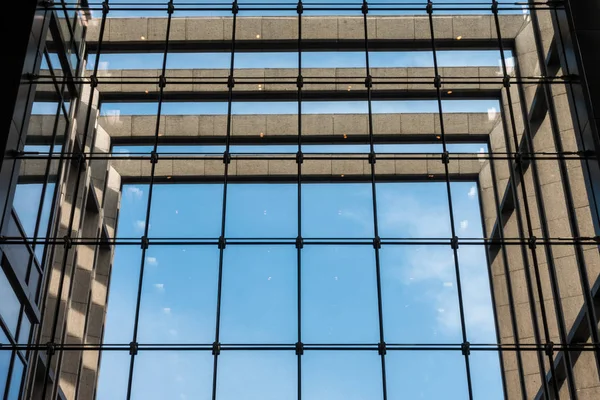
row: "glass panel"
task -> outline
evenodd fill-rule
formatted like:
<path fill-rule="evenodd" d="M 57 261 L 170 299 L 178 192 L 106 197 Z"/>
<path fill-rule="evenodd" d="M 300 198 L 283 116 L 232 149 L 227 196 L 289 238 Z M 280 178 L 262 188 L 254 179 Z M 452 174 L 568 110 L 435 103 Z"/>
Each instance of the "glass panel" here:
<path fill-rule="evenodd" d="M 130 364 L 131 357 L 126 351 L 104 351 L 101 355 L 101 366 L 98 381 L 98 386 L 96 394 L 96 400 L 108 400 L 121 399 L 126 397 Z M 115 342 L 110 342 L 104 339 L 104 343 L 117 343 Z M 119 343 L 129 343 L 123 341 Z M 128 340 L 131 341 L 131 335 Z M 111 296 L 112 294 L 112 286 L 111 288 Z"/>
<path fill-rule="evenodd" d="M 13 206 L 18 215 L 26 236 L 31 238 L 35 236 L 34 232 L 42 194 L 43 187 L 43 183 L 37 183 L 33 184 L 19 184 L 16 188 Z"/>
<path fill-rule="evenodd" d="M 386 370 L 388 398 L 393 399 L 405 398 L 410 399 L 468 399 L 468 392 L 464 356 L 457 350 L 439 351 L 420 351 L 408 350 L 406 351 L 388 351 L 386 358 Z M 489 398 L 488 393 L 482 398 Z"/>
<path fill-rule="evenodd" d="M 31 329 L 31 323 L 28 316 L 27 316 L 25 312 L 23 312 L 23 313 L 20 326 L 19 336 L 17 342 L 17 343 L 22 344 L 28 344 L 29 340 L 29 336 Z"/>
<path fill-rule="evenodd" d="M 306 238 L 364 238 L 373 237 L 373 230 L 372 197 L 370 184 L 358 183 L 354 184 L 304 184 L 302 192 L 302 236 Z"/>
<path fill-rule="evenodd" d="M 9 332 L 15 337 L 16 333 L 21 304 L 14 291 L 3 269 L 0 266 L 0 315 L 8 328 Z"/>
<path fill-rule="evenodd" d="M 302 358 L 302 397 L 308 399 L 347 400 L 376 400 L 382 398 L 382 382 L 381 357 L 374 351 L 306 351 Z M 404 396 L 395 397 L 389 396 L 387 398 L 404 398 Z"/>
<path fill-rule="evenodd" d="M 132 387 L 132 399 L 138 400 L 185 399 L 210 399 L 212 391 L 213 357 L 209 351 L 141 351 L 136 357 L 134 376 Z M 126 391 L 118 393 L 115 398 L 124 398 Z"/>
<path fill-rule="evenodd" d="M 302 339 L 307 343 L 379 343 L 379 334 L 375 264 L 375 254 L 372 246 L 306 246 L 302 252 Z"/>
<path fill-rule="evenodd" d="M 444 238 L 449 239 L 451 235 L 446 186 L 445 182 L 414 182 L 406 183 L 378 183 L 376 187 L 377 191 L 377 201 L 379 225 L 379 233 L 382 238 Z"/>
<path fill-rule="evenodd" d="M 226 237 L 231 238 L 294 238 L 298 235 L 297 220 L 297 185 L 289 184 L 233 184 L 228 187 L 226 231 Z M 238 163 L 238 170 L 241 166 L 242 159 Z"/>
<path fill-rule="evenodd" d="M 219 358 L 217 382 L 217 398 L 222 399 L 275 400 L 297 398 L 297 357 L 293 352 L 285 351 L 224 351 Z"/>
<path fill-rule="evenodd" d="M 188 238 L 216 238 L 220 236 L 221 228 L 221 218 L 223 187 L 219 184 L 210 185 L 170 184 L 154 185 L 153 191 L 152 206 L 150 217 L 149 236 L 159 238 L 163 237 Z"/>
<path fill-rule="evenodd" d="M 139 326 L 139 342 L 144 343 L 210 343 L 214 342 L 216 312 L 218 265 L 219 251 L 216 246 L 150 246 L 148 250 L 143 285 Z"/>
<path fill-rule="evenodd" d="M 433 246 L 385 245 L 380 250 L 384 332 L 386 341 L 390 343 L 462 343 L 453 254 L 450 246 Z"/>
<path fill-rule="evenodd" d="M 473 394 L 473 398 L 483 398 L 493 400 L 500 400 L 504 398 L 504 392 L 502 382 L 502 373 L 500 368 L 499 353 L 492 351 L 473 351 L 470 355 L 470 372 L 472 380 Z M 496 342 L 495 338 L 492 342 Z M 509 355 L 514 357 L 514 354 Z"/>
<path fill-rule="evenodd" d="M 8 393 L 7 400 L 18 400 L 19 398 L 23 376 L 24 368 L 25 366 L 23 362 L 20 357 L 16 356 L 14 361 L 13 368 L 11 376 L 9 392 Z"/>
<path fill-rule="evenodd" d="M 222 309 L 220 342 L 237 344 L 248 343 L 293 343 L 297 341 L 296 250 L 293 246 L 245 246 L 231 245 L 224 252 Z"/>

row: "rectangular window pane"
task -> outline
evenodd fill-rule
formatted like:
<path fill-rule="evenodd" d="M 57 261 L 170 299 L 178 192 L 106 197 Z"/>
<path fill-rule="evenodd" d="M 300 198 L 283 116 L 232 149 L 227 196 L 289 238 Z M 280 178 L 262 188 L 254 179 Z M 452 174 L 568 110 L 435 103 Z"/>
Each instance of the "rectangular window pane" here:
<path fill-rule="evenodd" d="M 239 344 L 246 343 L 293 343 L 297 340 L 296 249 L 291 246 L 251 246 L 229 245 L 224 253 L 221 323 L 221 331 L 220 342 L 225 343 Z"/>
<path fill-rule="evenodd" d="M 217 399 L 263 399 L 268 400 L 291 399 L 297 397 L 297 358 L 293 352 L 285 351 L 224 351 L 219 358 L 217 382 Z"/>
<path fill-rule="evenodd" d="M 8 328 L 13 338 L 16 334 L 19 315 L 21 308 L 21 304 L 14 291 L 4 271 L 0 266 L 0 315 Z"/>
<path fill-rule="evenodd" d="M 146 259 L 153 261 L 146 264 L 142 292 L 139 328 L 139 342 L 144 343 L 210 343 L 214 342 L 216 312 L 218 264 L 219 251 L 216 246 L 149 246 Z"/>
<path fill-rule="evenodd" d="M 375 264 L 375 254 L 372 246 L 328 246 L 314 245 L 305 247 L 302 252 L 302 338 L 305 343 L 379 343 L 379 334 Z"/>
<path fill-rule="evenodd" d="M 309 351 L 303 356 L 302 361 L 303 380 L 302 385 L 302 397 L 308 399 L 349 400 L 360 400 L 367 399 L 378 400 L 383 398 L 382 387 L 381 357 L 374 351 Z M 390 399 L 403 397 L 395 397 L 389 396 Z"/>
<path fill-rule="evenodd" d="M 18 400 L 20 396 L 21 389 L 21 385 L 23 380 L 23 375 L 25 366 L 23 362 L 19 356 L 15 356 L 12 373 L 11 375 L 10 386 L 8 393 L 7 400 Z"/>
<path fill-rule="evenodd" d="M 302 236 L 308 238 L 364 238 L 373 237 L 372 193 L 370 184 L 355 183 L 357 184 L 304 184 L 302 192 Z"/>
<path fill-rule="evenodd" d="M 211 398 L 213 366 L 213 357 L 209 351 L 141 351 L 136 357 L 133 383 L 132 388 L 132 399 L 139 400 L 182 399 L 191 399 L 206 400 Z M 125 397 L 126 391 L 120 393 L 117 398 Z"/>
<path fill-rule="evenodd" d="M 8 378 L 8 374 L 12 353 L 11 351 L 0 351 L 0 395 L 3 395 L 6 387 L 6 383 Z M 0 343 L 7 344 L 9 343 L 8 337 L 4 333 L 3 329 L 0 326 Z"/>

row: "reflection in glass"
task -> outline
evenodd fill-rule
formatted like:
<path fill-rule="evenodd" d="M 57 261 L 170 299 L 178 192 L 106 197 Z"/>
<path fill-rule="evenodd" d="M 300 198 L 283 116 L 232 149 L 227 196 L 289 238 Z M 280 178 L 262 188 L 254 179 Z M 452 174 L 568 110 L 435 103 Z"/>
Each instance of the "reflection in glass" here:
<path fill-rule="evenodd" d="M 303 342 L 310 343 L 377 343 L 379 339 L 378 317 L 375 264 L 375 254 L 372 246 L 305 246 L 302 255 L 302 334 Z"/>
<path fill-rule="evenodd" d="M 24 364 L 20 357 L 15 357 L 12 371 L 10 383 L 10 387 L 8 393 L 7 400 L 18 400 L 19 398 L 22 381 L 23 380 Z"/>
<path fill-rule="evenodd" d="M 212 389 L 213 357 L 210 352 L 204 351 L 141 351 L 136 357 L 134 369 L 132 389 L 132 399 L 141 400 L 185 399 L 206 400 L 211 398 Z M 121 398 L 123 391 L 120 396 L 115 398 Z"/>
<path fill-rule="evenodd" d="M 382 399 L 382 383 L 381 360 L 376 351 L 306 351 L 302 358 L 302 397 L 308 399 L 347 400 L 375 400 Z M 404 396 L 388 396 L 389 399 L 404 398 Z"/>
<path fill-rule="evenodd" d="M 227 246 L 224 254 L 220 342 L 225 343 L 292 343 L 297 340 L 296 249 L 292 246 L 240 246 Z"/>
<path fill-rule="evenodd" d="M 146 254 L 147 263 L 145 268 L 142 292 L 138 339 L 142 343 L 210 343 L 214 342 L 217 293 L 218 260 L 219 252 L 216 246 L 150 246 Z"/>
<path fill-rule="evenodd" d="M 275 351 L 228 351 L 220 353 L 217 380 L 217 399 L 277 400 L 297 398 L 297 358 L 293 352 Z"/>
<path fill-rule="evenodd" d="M 6 387 L 6 382 L 8 377 L 8 373 L 9 369 L 12 352 L 10 351 L 0 351 L 0 395 L 3 395 Z M 8 345 L 9 341 L 2 328 L 0 328 L 0 343 Z"/>
<path fill-rule="evenodd" d="M 373 213 L 371 185 L 364 183 L 340 184 L 304 184 L 302 191 L 302 236 L 306 238 L 373 238 Z"/>
<path fill-rule="evenodd" d="M 21 305 L 3 269 L 0 266 L 0 314 L 3 320 L 13 337 L 16 335 L 18 321 Z"/>

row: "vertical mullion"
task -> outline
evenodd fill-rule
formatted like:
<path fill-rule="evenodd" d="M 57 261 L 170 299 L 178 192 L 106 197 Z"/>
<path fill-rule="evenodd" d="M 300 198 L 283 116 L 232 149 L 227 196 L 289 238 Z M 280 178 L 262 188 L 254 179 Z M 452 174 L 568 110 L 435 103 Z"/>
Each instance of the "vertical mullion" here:
<path fill-rule="evenodd" d="M 45 376 L 42 388 L 42 399 L 46 398 L 53 356 L 56 350 L 56 346 L 55 342 L 60 311 L 62 295 L 63 290 L 68 258 L 72 247 L 71 238 L 75 217 L 75 213 L 81 180 L 83 174 L 82 169 L 86 162 L 84 157 L 85 147 L 90 126 L 90 122 L 94 97 L 94 92 L 97 85 L 97 81 L 96 77 L 99 65 L 99 60 L 102 44 L 102 38 L 105 28 L 107 15 L 109 11 L 109 0 L 106 0 L 103 4 L 103 11 L 99 34 L 97 53 L 92 75 L 92 79 L 88 105 L 85 120 L 81 153 L 82 157 L 77 160 L 73 159 L 70 161 L 77 163 L 77 175 L 74 188 L 71 207 L 65 240 L 63 259 L 61 265 L 60 276 L 57 291 L 57 296 L 52 323 L 50 339 L 47 345 L 47 355 Z M 55 378 L 53 394 L 58 391 L 60 376 L 56 375 Z M 47 278 L 46 296 L 49 288 L 50 278 Z M 68 184 L 65 186 L 68 191 Z"/>
<path fill-rule="evenodd" d="M 452 245 L 454 265 L 457 284 L 457 290 L 462 338 L 462 350 L 465 360 L 465 364 L 469 399 L 473 400 L 473 394 L 470 370 L 469 354 L 470 352 L 470 345 L 467 339 L 466 327 L 459 262 L 458 253 L 458 239 L 456 235 L 455 222 L 449 174 L 449 160 L 446 141 L 444 123 L 441 95 L 441 79 L 437 59 L 435 40 L 433 17 L 433 3 L 428 0 L 427 9 L 431 38 L 431 46 L 432 50 L 435 76 L 434 83 L 436 90 L 436 97 L 438 109 L 440 126 L 440 134 L 443 150 L 442 161 L 444 165 L 444 171 L 450 224 L 452 239 Z"/>
<path fill-rule="evenodd" d="M 515 351 L 517 363 L 517 369 L 519 376 L 519 384 L 523 400 L 526 400 L 526 389 L 522 358 L 520 349 L 518 323 L 515 311 L 512 283 L 510 276 L 510 269 L 508 263 L 508 255 L 506 248 L 504 233 L 504 226 L 499 199 L 500 198 L 497 185 L 495 183 L 497 179 L 494 162 L 495 160 L 492 147 L 490 142 L 488 148 L 488 152 L 490 156 L 489 162 L 492 180 L 492 186 L 494 193 L 494 205 L 495 205 L 498 230 L 500 241 L 500 246 L 502 253 L 504 272 L 507 289 L 508 304 L 511 320 L 512 330 L 514 341 L 516 347 Z M 509 396 L 506 392 L 504 396 Z M 504 365 L 501 366 L 504 370 Z M 489 262 L 491 266 L 491 260 Z"/>
<path fill-rule="evenodd" d="M 172 19 L 172 15 L 174 11 L 173 0 L 169 0 L 165 44 L 162 63 L 161 74 L 159 78 L 159 90 L 156 125 L 155 129 L 153 149 L 150 161 L 151 163 L 151 168 L 148 197 L 146 210 L 144 232 L 141 241 L 142 252 L 141 253 L 140 270 L 137 293 L 132 342 L 131 340 L 129 351 L 131 357 L 130 362 L 127 389 L 127 400 L 131 399 L 133 377 L 135 362 L 135 357 L 138 351 L 138 344 L 137 339 L 138 335 L 142 288 L 143 286 L 146 253 L 149 245 L 148 239 L 149 225 L 155 176 L 156 165 L 159 161 L 157 152 L 161 114 L 164 91 L 166 84 L 166 67 L 169 45 L 169 39 Z"/>
<path fill-rule="evenodd" d="M 378 350 L 381 360 L 382 382 L 382 389 L 383 399 L 387 400 L 387 386 L 385 362 L 386 347 L 384 334 L 381 280 L 380 255 L 381 240 L 379 236 L 376 194 L 376 180 L 375 167 L 376 157 L 374 149 L 372 106 L 372 78 L 370 73 L 369 52 L 368 21 L 367 23 L 368 5 L 367 0 L 363 0 L 361 11 L 363 15 L 363 19 L 365 51 L 365 70 L 366 74 L 365 81 L 365 85 L 367 92 L 368 118 L 369 154 L 370 174 L 370 178 L 372 197 L 374 236 L 373 244 L 375 255 L 375 263 L 377 290 L 378 318 L 379 336 Z"/>
<path fill-rule="evenodd" d="M 298 147 L 296 160 L 297 166 L 297 239 L 296 243 L 297 255 L 297 340 L 296 348 L 297 364 L 297 399 L 301 400 L 302 396 L 302 361 L 301 359 L 303 351 L 302 338 L 302 297 L 301 293 L 302 287 L 302 261 L 301 257 L 302 251 L 302 78 L 302 23 L 303 5 L 301 0 L 297 4 L 298 22 L 298 75 L 297 79 L 298 109 L 297 116 L 298 122 L 297 145 Z"/>
<path fill-rule="evenodd" d="M 222 290 L 224 252 L 226 245 L 225 233 L 226 217 L 228 175 L 231 158 L 230 154 L 231 132 L 232 108 L 234 81 L 234 71 L 236 32 L 237 15 L 239 11 L 237 0 L 234 0 L 232 4 L 232 28 L 231 51 L 230 65 L 228 81 L 228 103 L 226 132 L 225 151 L 223 156 L 224 168 L 222 209 L 221 230 L 219 240 L 219 261 L 218 272 L 216 316 L 215 337 L 212 352 L 214 356 L 212 390 L 212 399 L 216 400 L 217 384 L 218 362 L 218 357 L 220 353 L 220 322 L 221 312 Z"/>
<path fill-rule="evenodd" d="M 512 158 L 508 158 L 512 197 L 514 198 L 519 236 L 524 239 L 524 230 L 520 203 L 517 191 L 517 186 L 521 186 L 521 193 L 523 197 L 525 219 L 529 240 L 534 236 L 531 219 L 531 214 L 528 203 L 524 177 L 523 164 L 519 158 L 512 162 Z M 527 251 L 522 241 L 521 246 L 528 297 L 536 346 L 536 351 L 544 395 L 547 399 L 551 398 L 545 371 L 543 356 L 538 347 L 541 343 L 537 313 L 533 291 L 533 286 Z M 510 90 L 510 77 L 508 73 L 504 54 L 496 1 L 492 1 L 492 9 L 500 52 L 504 87 L 507 98 L 509 113 L 510 123 L 515 149 L 514 154 L 519 155 L 520 151 L 514 112 Z M 530 242 L 530 248 L 534 271 L 536 288 L 538 292 L 542 322 L 546 344 L 550 345 L 550 339 L 539 271 L 539 265 L 535 248 Z M 508 155 L 512 153 L 510 139 L 505 129 L 504 135 Z M 551 371 L 554 377 L 554 365 L 552 353 L 548 352 L 548 356 Z M 559 390 L 554 380 L 553 383 L 554 396 L 559 399 Z M 518 173 L 519 183 L 514 176 L 515 169 Z"/>

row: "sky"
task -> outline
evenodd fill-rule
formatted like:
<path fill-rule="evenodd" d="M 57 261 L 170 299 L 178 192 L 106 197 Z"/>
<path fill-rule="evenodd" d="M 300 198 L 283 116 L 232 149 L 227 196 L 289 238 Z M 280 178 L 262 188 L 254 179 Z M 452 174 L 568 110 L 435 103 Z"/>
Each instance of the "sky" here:
<path fill-rule="evenodd" d="M 385 246 L 380 251 L 384 332 L 386 343 L 462 343 L 453 255 L 449 246 Z M 375 343 L 379 342 L 375 257 L 372 246 L 306 246 L 302 251 L 302 339 L 304 343 Z M 224 253 L 221 329 L 221 343 L 295 343 L 297 339 L 297 263 L 295 246 L 228 246 Z M 138 339 L 139 343 L 213 343 L 215 331 L 219 250 L 214 246 L 150 246 L 146 255 Z M 446 186 L 443 182 L 376 183 L 377 213 L 380 237 L 438 238 L 451 236 Z M 224 351 L 219 358 L 217 398 L 221 400 L 278 400 L 296 398 L 296 357 L 293 351 Z M 302 237 L 336 237 L 365 238 L 374 236 L 371 184 L 337 184 L 302 184 Z M 458 351 L 387 351 L 386 359 L 388 399 L 466 399 L 467 394 L 464 358 Z M 381 362 L 376 352 L 307 351 L 303 357 L 303 398 L 310 400 L 368 400 L 381 398 Z M 297 187 L 292 184 L 229 184 L 225 236 L 293 238 L 297 235 Z M 219 237 L 223 184 L 158 184 L 154 188 L 149 228 L 150 237 Z M 132 399 L 209 399 L 211 395 L 213 358 L 210 352 L 140 352 L 136 359 Z M 468 340 L 472 343 L 496 343 L 485 252 L 482 246 L 463 246 L 458 250 Z M 114 259 L 104 343 L 129 343 L 132 339 L 136 297 L 142 252 L 137 246 L 117 246 Z M 483 236 L 476 182 L 453 182 L 451 186 L 457 236 L 474 238 Z M 503 399 L 500 368 L 497 353 L 472 351 L 470 358 L 475 399 Z M 121 203 L 118 237 L 140 237 L 143 233 L 149 185 L 124 185 Z M 97 400 L 125 399 L 130 357 L 126 351 L 103 353 Z M 433 65 L 431 52 L 370 52 L 370 67 L 427 67 Z M 303 53 L 303 68 L 365 67 L 364 52 L 312 53 Z M 440 67 L 499 66 L 499 51 L 437 52 Z M 292 53 L 236 54 L 236 73 L 245 68 L 297 68 L 297 55 Z M 229 68 L 230 55 L 214 53 L 168 54 L 167 68 Z M 39 204 L 42 184 L 20 184 L 14 204 L 28 236 L 34 236 L 35 214 L 28 212 Z M 100 60 L 100 69 L 161 68 L 162 54 L 103 54 Z M 373 101 L 373 113 L 438 112 L 436 101 Z M 259 103 L 235 102 L 233 114 L 296 114 L 296 102 Z M 227 103 L 188 103 L 164 102 L 163 114 L 226 114 Z M 360 101 L 303 103 L 303 113 L 366 113 L 368 103 Z M 443 112 L 499 112 L 498 100 L 443 100 Z M 101 111 L 105 116 L 156 114 L 157 103 L 103 103 Z M 376 145 L 376 153 L 441 152 L 440 144 Z M 329 153 L 367 153 L 367 145 L 304 146 L 304 152 Z M 295 153 L 296 146 L 273 145 L 269 146 L 232 146 L 232 153 Z M 223 146 L 159 146 L 159 152 L 223 152 Z M 483 143 L 449 145 L 448 151 L 478 153 L 488 151 Z M 114 146 L 114 154 L 149 152 L 150 146 Z M 34 114 L 55 114 L 55 103 L 34 103 Z M 156 13 L 111 11 L 111 17 L 160 16 Z M 47 221 L 51 196 L 46 196 L 41 221 Z M 178 12 L 174 15 L 218 15 L 218 13 Z M 29 151 L 48 152 L 47 146 L 28 146 Z M 111 0 L 109 4 L 140 3 L 134 0 Z M 239 15 L 276 15 L 264 12 L 244 12 Z M 144 3 L 167 3 L 149 0 Z M 87 64 L 93 65 L 93 54 Z"/>

